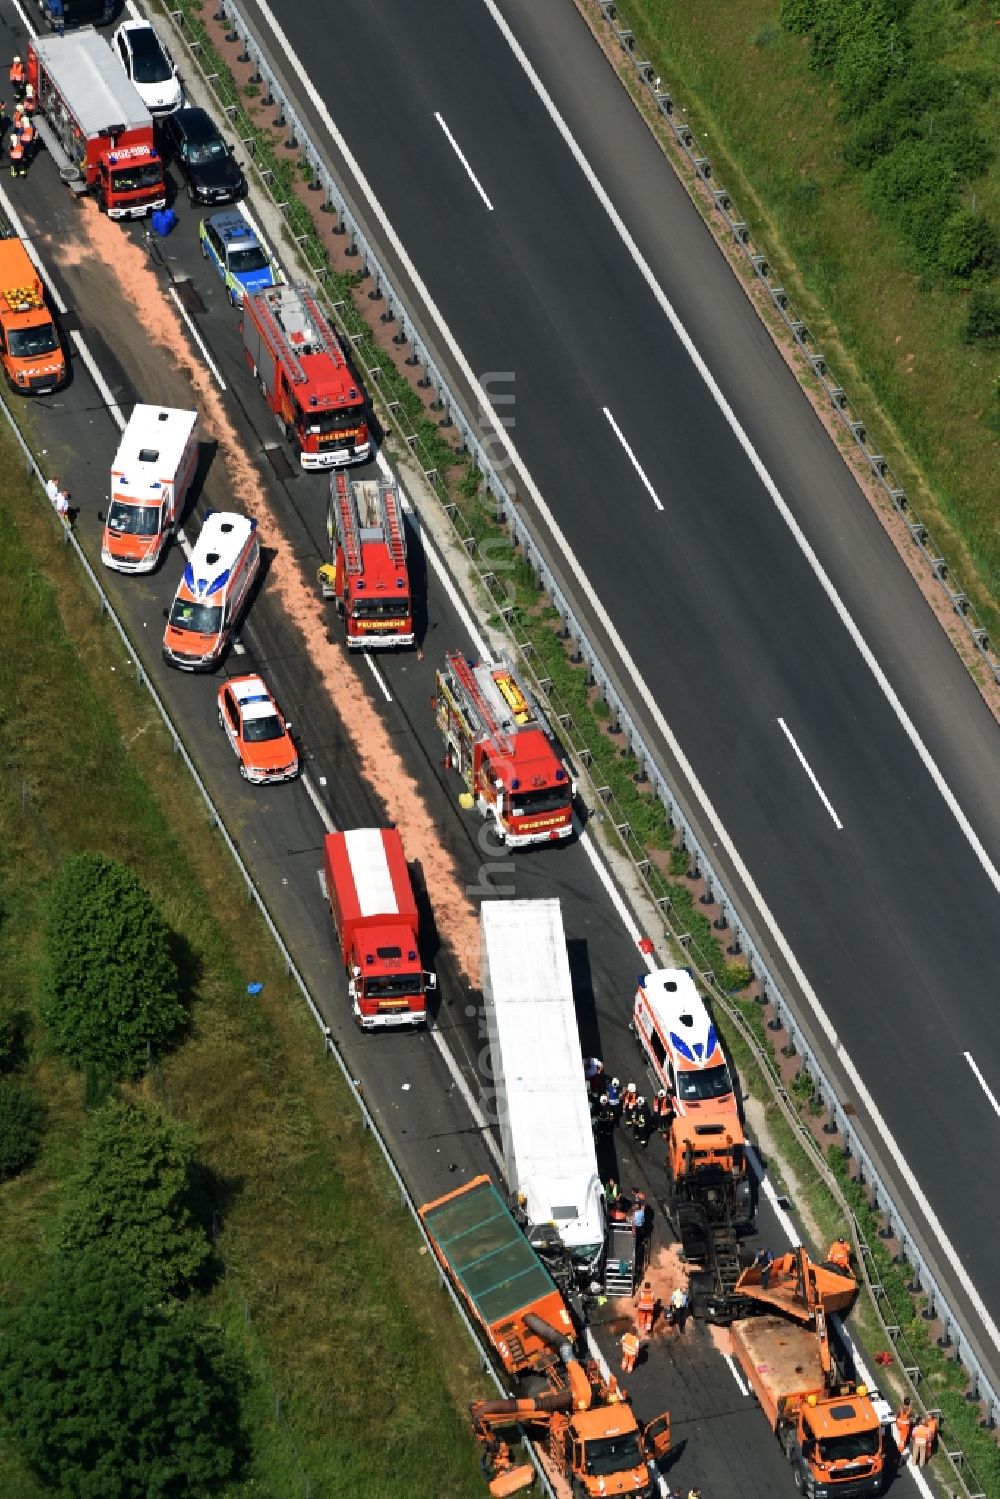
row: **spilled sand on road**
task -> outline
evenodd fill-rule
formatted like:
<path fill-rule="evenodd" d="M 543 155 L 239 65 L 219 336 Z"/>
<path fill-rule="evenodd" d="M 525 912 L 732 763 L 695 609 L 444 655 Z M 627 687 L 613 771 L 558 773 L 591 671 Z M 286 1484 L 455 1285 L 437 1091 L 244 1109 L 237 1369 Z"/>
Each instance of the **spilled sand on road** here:
<path fill-rule="evenodd" d="M 264 584 L 301 632 L 309 659 L 332 700 L 357 753 L 364 776 L 386 803 L 388 819 L 399 827 L 408 857 L 421 863 L 426 888 L 433 901 L 436 926 L 475 988 L 479 982 L 479 939 L 476 909 L 465 893 L 452 860 L 441 844 L 429 808 L 391 741 L 379 712 L 374 711 L 344 648 L 327 640 L 328 621 L 322 600 L 302 576 L 282 527 L 266 496 L 256 468 L 244 451 L 210 373 L 191 351 L 182 319 L 164 292 L 144 250 L 88 201 L 81 203 L 82 242 L 74 246 L 61 241 L 57 252 L 62 265 L 79 267 L 92 259 L 114 270 L 116 288 L 130 304 L 145 335 L 168 354 L 191 382 L 204 431 L 217 440 L 235 502 L 258 520 L 262 542 L 275 553 Z"/>
<path fill-rule="evenodd" d="M 679 1286 L 687 1290 L 689 1279 L 689 1266 L 682 1256 L 679 1243 L 673 1243 L 659 1246 L 646 1266 L 634 1298 L 615 1298 L 612 1303 L 617 1316 L 627 1318 L 633 1327 L 636 1321 L 636 1301 L 642 1285 L 648 1280 L 658 1304 L 658 1310 L 652 1337 L 677 1335 L 677 1329 L 668 1326 L 663 1316 L 663 1312 L 672 1294 Z"/>

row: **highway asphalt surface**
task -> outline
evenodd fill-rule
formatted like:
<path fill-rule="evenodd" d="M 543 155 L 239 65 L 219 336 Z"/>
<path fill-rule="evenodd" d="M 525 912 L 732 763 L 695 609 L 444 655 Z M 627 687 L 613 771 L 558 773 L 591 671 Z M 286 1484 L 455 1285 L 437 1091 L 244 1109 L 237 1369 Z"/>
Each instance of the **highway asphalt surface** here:
<path fill-rule="evenodd" d="M 124 577 L 100 568 L 101 509 L 119 431 L 80 359 L 73 356 L 73 382 L 64 392 L 17 407 L 47 473 L 58 473 L 79 507 L 78 535 L 133 638 L 355 1076 L 359 1080 L 415 1199 L 426 1201 L 484 1170 L 497 1175 L 495 1157 L 464 1102 L 454 1073 L 477 1098 L 483 1085 L 477 1002 L 447 950 L 423 952 L 439 973 L 440 999 L 434 1029 L 444 1040 L 456 1071 L 451 1072 L 431 1032 L 363 1037 L 350 1019 L 344 978 L 319 880 L 323 824 L 302 783 L 256 790 L 244 784 L 214 715 L 220 676 L 188 676 L 165 667 L 159 653 L 163 617 L 184 563 L 176 544 L 152 577 Z M 761 1499 L 791 1485 L 779 1449 L 702 1329 L 690 1329 L 683 1340 L 660 1344 L 632 1381 L 639 1415 L 648 1419 L 666 1406 L 672 1411 L 676 1453 L 669 1481 Z M 42 156 L 25 183 L 2 182 L 71 311 L 65 325 L 81 329 L 114 399 L 125 412 L 139 399 L 181 406 L 197 404 L 186 375 L 143 335 L 116 281 L 115 267 L 79 255 L 81 210 Z M 623 1076 L 640 1072 L 627 1023 L 639 957 L 581 843 L 511 857 L 503 872 L 519 898 L 557 895 L 562 902 L 584 1046 Z M 162 245 L 161 291 L 188 282 L 183 298 L 228 387 L 223 401 L 307 578 L 324 556 L 326 481 L 268 459 L 279 439 L 242 359 L 237 317 L 197 249 L 197 216 L 181 200 L 178 230 Z M 379 824 L 391 812 L 391 792 L 366 785 L 337 710 L 317 682 L 295 624 L 282 613 L 265 581 L 223 672 L 263 671 L 294 726 L 328 819 L 339 826 Z M 423 567 L 419 520 L 411 520 L 415 576 L 427 586 L 423 660 L 408 652 L 379 659 L 392 702 L 386 702 L 359 660 L 356 687 L 385 720 L 409 770 L 417 777 L 445 842 L 470 887 L 480 878 L 479 821 L 457 811 L 457 782 L 444 772 L 430 708 L 434 665 L 444 649 L 470 642 L 446 592 Z M 234 499 L 207 426 L 198 485 L 184 528 L 192 538 L 205 508 L 232 506 Z M 654 1145 L 644 1157 L 620 1141 L 612 1169 L 626 1187 L 642 1184 L 653 1199 L 664 1184 Z M 0 10 L 0 44 L 13 54 L 21 40 L 5 0 Z M 777 1248 L 782 1242 L 780 1225 L 764 1200 L 759 1213 L 759 1234 Z M 597 1334 L 613 1363 L 622 1326 L 611 1319 Z M 192 837 L 214 837 L 192 788 Z M 133 225 L 120 231 L 141 243 L 143 230 Z M 432 921 L 433 892 L 420 891 Z"/>
<path fill-rule="evenodd" d="M 718 814 L 733 846 L 720 843 L 681 768 L 679 784 L 779 974 L 790 975 L 792 951 L 906 1159 L 885 1161 L 901 1202 L 990 1359 L 999 1363 L 993 1334 L 958 1281 L 959 1263 L 994 1318 L 1000 1318 L 1000 1266 L 981 1227 L 993 1210 L 992 1185 L 969 1141 L 995 1140 L 998 1116 L 965 1053 L 1000 1092 L 1000 1016 L 993 1005 L 1000 813 L 996 726 L 861 493 L 570 1 L 501 0 L 498 6 L 761 460 L 754 466 L 483 0 L 341 2 L 328 29 L 291 0 L 269 5 L 308 72 L 292 89 L 379 248 L 416 300 L 415 314 L 448 365 L 455 352 L 415 287 L 419 275 L 474 373 L 513 372 L 513 443 Z M 760 470 L 765 468 L 897 697 L 897 713 L 775 503 Z M 614 670 L 616 648 L 525 484 L 522 497 Z M 668 765 L 677 765 L 642 687 L 618 661 L 623 689 Z M 886 1157 L 884 1140 L 831 1048 L 817 1038 L 876 1152 Z M 405 250 L 387 241 L 370 202 L 322 114 L 325 106 Z M 262 41 L 288 79 L 294 74 L 257 0 L 245 0 Z M 914 1195 L 914 1176 L 955 1247 L 951 1263 Z M 735 849 L 775 919 L 773 928 L 754 908 Z M 982 842 L 977 853 L 955 815 L 958 807 Z M 803 1002 L 801 1019 L 817 1035 L 815 1018 Z M 933 780 L 929 756 L 955 802 Z M 927 754 L 903 728 L 904 711 Z"/>

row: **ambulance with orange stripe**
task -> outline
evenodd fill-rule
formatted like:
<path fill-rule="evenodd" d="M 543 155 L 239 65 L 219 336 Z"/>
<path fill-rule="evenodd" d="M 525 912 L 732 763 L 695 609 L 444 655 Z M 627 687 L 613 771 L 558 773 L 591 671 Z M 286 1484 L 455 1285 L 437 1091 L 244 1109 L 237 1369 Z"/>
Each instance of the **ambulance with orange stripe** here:
<path fill-rule="evenodd" d="M 713 1021 L 688 969 L 663 969 L 639 975 L 633 1010 L 632 1028 L 660 1088 L 667 1089 L 677 1115 L 710 1116 L 714 1119 L 737 1114 L 737 1099 L 733 1080 Z"/>
<path fill-rule="evenodd" d="M 105 524 L 101 555 L 103 563 L 111 569 L 128 573 L 146 573 L 155 570 L 171 535 L 176 531 L 197 469 L 198 455 L 197 412 L 140 404 L 135 407 L 122 436 L 111 472 L 111 496 Z"/>
<path fill-rule="evenodd" d="M 163 656 L 169 665 L 192 672 L 213 670 L 224 654 L 260 566 L 260 548 L 256 521 L 234 513 L 209 511 L 198 542 L 188 562 L 170 610 L 166 611 L 167 623 L 163 641 Z"/>

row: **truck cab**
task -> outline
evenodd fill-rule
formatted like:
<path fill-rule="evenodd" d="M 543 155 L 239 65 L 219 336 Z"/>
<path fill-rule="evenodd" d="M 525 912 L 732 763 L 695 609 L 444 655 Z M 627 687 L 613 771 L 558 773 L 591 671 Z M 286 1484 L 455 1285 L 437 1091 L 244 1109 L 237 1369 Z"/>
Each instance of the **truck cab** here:
<path fill-rule="evenodd" d="M 670 1448 L 670 1423 L 668 1415 L 663 1414 L 644 1428 L 640 1427 L 630 1406 L 620 1403 L 575 1413 L 568 1423 L 566 1437 L 569 1459 L 567 1466 L 576 1481 L 576 1493 L 590 1497 L 619 1493 L 651 1499 L 660 1493 L 650 1461 L 666 1455 Z"/>

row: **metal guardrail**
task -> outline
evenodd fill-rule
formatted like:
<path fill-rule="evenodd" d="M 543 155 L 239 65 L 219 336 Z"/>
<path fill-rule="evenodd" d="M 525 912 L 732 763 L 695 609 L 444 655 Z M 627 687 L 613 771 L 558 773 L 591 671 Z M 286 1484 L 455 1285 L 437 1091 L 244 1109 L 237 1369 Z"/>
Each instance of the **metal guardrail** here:
<path fill-rule="evenodd" d="M 803 320 L 798 318 L 783 287 L 771 279 L 771 266 L 765 252 L 753 242 L 748 225 L 737 215 L 730 194 L 715 178 L 709 161 L 697 147 L 691 127 L 676 116 L 674 99 L 657 74 L 653 63 L 637 55 L 633 30 L 618 23 L 619 7 L 615 0 L 588 0 L 604 18 L 695 173 L 710 194 L 716 211 L 808 364 L 871 475 L 899 515 L 994 682 L 1000 684 L 1000 658 L 965 591 L 950 585 L 951 570 L 877 445 L 871 444 L 868 426 L 841 384 L 834 379 L 826 359 Z"/>
<path fill-rule="evenodd" d="M 938 1317 L 991 1423 L 1000 1421 L 1000 1397 L 952 1307 L 944 1286 L 928 1264 L 914 1232 L 899 1210 L 871 1155 L 750 930 L 732 900 L 673 789 L 618 692 L 615 682 L 553 573 L 480 434 L 424 342 L 408 310 L 353 213 L 342 190 L 234 0 L 217 0 L 215 16 L 228 26 L 227 39 L 240 46 L 239 59 L 252 64 L 252 77 L 264 89 L 264 102 L 275 107 L 275 124 L 287 132 L 341 231 L 373 284 L 368 297 L 384 303 L 383 321 L 399 323 L 398 339 L 413 349 L 412 363 L 425 369 L 424 384 L 434 388 L 443 424 L 454 424 L 460 442 L 482 476 L 493 506 L 557 612 L 564 632 L 606 702 L 642 777 L 663 805 L 690 856 L 690 870 L 701 873 L 708 899 L 719 908 L 718 926 L 732 931 L 733 949 L 743 952 L 758 981 L 762 1003 L 770 1003 L 814 1083 L 816 1092 L 841 1135 L 874 1202 L 913 1270 L 929 1312 Z M 640 840 L 606 788 L 597 787 L 597 795 L 637 872 L 667 921 L 670 900 L 656 894 L 649 880 L 649 864 Z M 229 117 L 246 135 L 259 125 L 247 116 L 240 102 L 220 98 L 218 73 L 207 74 L 199 62 L 200 41 L 190 47 L 186 13 L 172 5 L 167 11 L 193 60 Z M 488 596 L 497 601 L 501 583 L 484 550 L 480 568 L 475 540 L 465 534 L 461 538 Z M 651 65 L 633 59 L 675 131 L 687 129 L 672 120 L 673 102 L 649 75 Z M 424 467 L 424 476 L 455 524 L 458 514 L 435 467 Z M 885 459 L 868 451 L 864 426 L 853 434 L 882 484 L 892 477 Z M 390 403 L 386 414 L 391 425 L 418 460 L 420 443 L 400 426 Z M 999 681 L 1000 660 L 993 655 L 984 630 L 975 644 Z M 906 495 L 886 487 L 894 504 L 913 520 Z M 285 217 L 291 205 L 276 200 L 269 181 L 261 176 L 262 186 Z M 737 242 L 750 252 L 749 232 L 734 219 Z M 954 605 L 968 627 L 975 617 L 966 601 Z M 594 0 L 610 20 L 616 11 L 612 0 Z M 330 278 L 329 267 L 313 267 L 321 285 Z M 770 291 L 766 263 L 753 267 Z M 779 287 L 778 310 L 787 313 L 787 299 Z M 381 371 L 368 369 L 376 394 Z M 508 626 L 513 614 L 498 602 L 499 611 Z M 630 33 L 617 33 L 631 56 Z M 334 302 L 332 312 L 342 331 L 345 324 Z M 555 712 L 564 729 L 572 728 L 572 720 Z M 720 192 L 730 213 L 729 197 L 712 182 L 712 193 Z M 691 939 L 680 932 L 677 940 L 689 947 Z M 843 396 L 842 414 L 854 410 Z M 809 340 L 803 324 L 794 335 Z M 693 152 L 693 138 L 688 130 L 687 153 Z M 831 399 L 841 388 L 830 386 Z"/>
<path fill-rule="evenodd" d="M 323 1036 L 326 1053 L 333 1058 L 360 1115 L 363 1129 L 372 1136 L 398 1189 L 401 1204 L 409 1213 L 429 1253 L 434 1252 L 413 1200 L 392 1155 L 339 1048 L 246 865 L 159 694 L 141 662 L 139 652 L 113 606 L 71 527 L 62 521 L 65 544 L 70 546 L 97 595 L 101 617 L 108 618 L 134 667 L 136 683 L 146 689 L 164 725 L 207 810 L 211 826 L 218 831 L 244 883 L 248 901 L 256 907 L 283 959 L 286 975 L 293 980 Z M 439 1284 L 449 1295 L 453 1306 L 476 1349 L 483 1372 L 488 1373 L 499 1393 L 508 1394 L 485 1352 L 481 1340 L 453 1286 L 443 1271 L 439 1271 Z M 5 400 L 0 397 L 2 413 L 26 460 L 27 475 L 36 479 L 44 504 L 48 505 L 42 473 Z M 556 1499 L 532 1446 L 523 1439 L 545 1494 Z"/>

